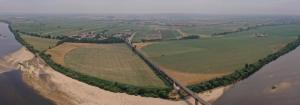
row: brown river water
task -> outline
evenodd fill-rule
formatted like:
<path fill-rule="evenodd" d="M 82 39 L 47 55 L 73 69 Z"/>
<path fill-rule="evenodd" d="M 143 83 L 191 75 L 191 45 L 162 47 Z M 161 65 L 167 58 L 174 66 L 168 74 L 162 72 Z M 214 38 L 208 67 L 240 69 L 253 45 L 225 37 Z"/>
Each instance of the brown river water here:
<path fill-rule="evenodd" d="M 23 82 L 22 77 L 22 76 L 19 70 L 5 70 L 5 73 L 3 69 L 3 68 L 0 67 L 0 105 L 53 105 L 53 103 L 45 98 L 41 96 L 35 91 L 33 89 Z M 13 35 L 8 28 L 8 24 L 0 22 L 0 60 L 6 55 L 15 51 L 16 51 L 21 48 L 21 45 L 15 40 Z"/>
<path fill-rule="evenodd" d="M 214 103 L 214 105 L 300 105 L 300 46 L 297 49 L 285 55 L 265 66 L 260 70 L 256 73 L 248 78 L 236 84 L 230 89 L 226 92 L 224 94 L 221 98 Z"/>

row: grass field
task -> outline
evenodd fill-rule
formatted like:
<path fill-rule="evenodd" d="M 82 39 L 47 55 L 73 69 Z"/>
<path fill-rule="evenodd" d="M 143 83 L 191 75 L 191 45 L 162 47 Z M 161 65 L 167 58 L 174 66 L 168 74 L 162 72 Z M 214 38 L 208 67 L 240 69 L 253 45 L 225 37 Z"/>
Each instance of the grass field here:
<path fill-rule="evenodd" d="M 163 81 L 159 79 L 151 69 L 137 56 L 124 44 L 82 44 L 66 43 L 48 51 L 52 56 L 52 58 L 55 62 L 62 63 L 67 67 L 79 72 L 107 80 L 139 86 L 146 87 L 165 87 Z"/>
<path fill-rule="evenodd" d="M 21 36 L 26 42 L 30 44 L 36 49 L 40 51 L 43 51 L 53 47 L 57 44 L 58 40 L 52 39 L 50 39 L 35 37 L 27 35 L 21 35 Z"/>
<path fill-rule="evenodd" d="M 190 35 L 210 35 L 214 33 L 226 32 L 235 30 L 241 27 L 246 26 L 248 25 L 240 24 L 219 24 L 217 25 L 205 25 L 201 26 L 189 27 L 181 27 L 182 31 L 188 33 Z"/>
<path fill-rule="evenodd" d="M 155 43 L 147 46 L 142 49 L 147 56 L 154 61 L 174 74 L 173 72 L 189 74 L 224 74 L 230 73 L 242 67 L 248 63 L 252 63 L 278 50 L 296 38 L 297 35 L 300 35 L 300 25 L 286 25 L 284 26 L 279 26 L 260 28 L 260 29 L 237 33 L 229 35 L 222 37 L 204 38 L 206 39 L 186 40 L 174 41 Z M 256 37 L 252 34 L 262 32 L 268 35 L 265 37 Z M 185 80 L 183 76 L 176 76 L 182 79 L 179 80 Z M 204 79 L 199 78 L 200 81 Z M 214 75 L 219 76 L 221 75 Z"/>
<path fill-rule="evenodd" d="M 175 30 L 160 30 L 161 34 L 162 34 L 162 38 L 165 40 L 171 39 L 175 39 L 181 36 L 180 33 Z"/>
<path fill-rule="evenodd" d="M 125 30 L 131 30 L 134 25 L 130 23 L 126 23 L 117 21 L 98 21 L 94 19 L 74 17 L 30 17 L 32 18 L 16 19 L 14 18 L 10 20 L 13 21 L 12 27 L 15 29 L 23 32 L 34 33 L 41 35 L 59 36 L 63 35 L 66 36 L 77 35 L 82 33 L 91 32 L 101 33 L 103 30 L 107 30 L 108 35 L 109 34 L 121 32 Z"/>

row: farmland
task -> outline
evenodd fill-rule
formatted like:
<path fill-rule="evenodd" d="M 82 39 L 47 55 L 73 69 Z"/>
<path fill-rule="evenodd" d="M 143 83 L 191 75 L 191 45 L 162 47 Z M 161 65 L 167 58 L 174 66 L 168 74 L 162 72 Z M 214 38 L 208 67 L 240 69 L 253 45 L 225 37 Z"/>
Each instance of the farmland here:
<path fill-rule="evenodd" d="M 52 56 L 54 60 L 59 63 L 63 63 L 63 65 L 76 71 L 96 77 L 107 80 L 139 86 L 144 87 L 157 87 L 161 88 L 166 86 L 164 84 L 144 62 L 129 49 L 127 47 L 125 44 L 78 44 L 66 43 L 55 48 L 48 51 Z"/>
<path fill-rule="evenodd" d="M 51 39 L 50 39 L 35 37 L 27 35 L 23 35 L 23 33 L 21 36 L 24 40 L 30 44 L 36 49 L 40 51 L 42 51 L 46 50 L 55 46 L 58 41 L 59 40 Z"/>
<path fill-rule="evenodd" d="M 35 48 L 41 51 L 47 50 L 46 54 L 50 54 L 51 59 L 57 63 L 78 72 L 109 81 L 122 83 L 145 87 L 165 87 L 161 80 L 156 76 L 149 67 L 123 44 L 114 44 L 66 43 L 50 49 L 47 49 L 57 41 L 50 39 L 44 39 L 39 37 L 44 37 L 55 38 L 61 40 L 65 38 L 87 38 L 101 40 L 108 38 L 131 38 L 134 45 L 148 57 L 173 76 L 182 81 L 185 85 L 195 84 L 228 74 L 245 66 L 245 64 L 251 64 L 264 57 L 279 50 L 288 43 L 294 40 L 300 31 L 298 31 L 300 26 L 294 18 L 289 19 L 277 17 L 262 17 L 258 18 L 250 17 L 205 17 L 183 17 L 161 16 L 158 17 L 136 16 L 71 16 L 55 16 L 53 17 L 35 17 L 13 18 L 6 19 L 12 22 L 12 27 L 19 32 L 39 36 L 38 38 L 29 36 L 21 36 L 26 40 Z M 194 36 L 198 38 L 190 38 L 187 36 Z M 224 32 L 227 34 L 218 34 Z M 146 84 L 142 83 L 148 81 Z"/>
<path fill-rule="evenodd" d="M 300 26 L 298 25 L 284 25 L 282 26 L 276 26 L 260 28 L 255 30 L 248 31 L 231 34 L 223 37 L 204 38 L 200 39 L 192 40 L 188 40 L 172 41 L 156 43 L 149 45 L 143 48 L 142 49 L 147 56 L 154 61 L 160 65 L 165 68 L 172 74 L 180 80 L 191 84 L 207 80 L 208 79 L 218 77 L 218 76 L 230 73 L 237 69 L 241 68 L 246 64 L 252 63 L 268 55 L 277 51 L 291 41 L 296 39 L 296 37 L 300 32 L 299 30 Z M 262 37 L 256 37 L 253 33 L 264 33 L 268 36 Z M 196 78 L 193 80 L 186 79 L 195 74 L 199 74 L 198 79 Z M 199 75 L 212 75 L 209 77 L 199 78 Z"/>

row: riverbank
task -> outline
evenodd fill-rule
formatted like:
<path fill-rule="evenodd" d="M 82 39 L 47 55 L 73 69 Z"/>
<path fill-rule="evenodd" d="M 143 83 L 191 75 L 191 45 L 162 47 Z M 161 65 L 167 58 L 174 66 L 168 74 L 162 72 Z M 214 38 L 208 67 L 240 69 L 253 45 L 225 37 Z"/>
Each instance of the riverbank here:
<path fill-rule="evenodd" d="M 226 86 L 222 87 L 221 87 L 206 91 L 198 94 L 202 99 L 210 103 L 213 103 L 222 96 L 223 96 L 224 93 L 231 88 L 231 85 Z"/>
<path fill-rule="evenodd" d="M 34 57 L 34 55 L 24 48 L 23 48 L 18 51 L 10 55 L 15 55 L 6 58 L 13 62 L 18 62 L 18 59 L 23 64 L 19 66 L 23 73 L 23 78 L 25 82 L 32 86 L 34 89 L 39 91 L 41 95 L 45 96 L 59 105 L 64 105 L 68 104 L 75 105 L 139 105 L 142 103 L 145 105 L 186 105 L 185 101 L 175 101 L 167 100 L 156 98 L 143 97 L 139 96 L 128 95 L 124 93 L 115 93 L 104 90 L 81 82 L 68 77 L 57 72 L 48 66 L 43 60 L 38 57 Z M 23 61 L 29 58 L 31 59 L 27 61 Z M 23 57 L 25 59 L 19 59 Z"/>
<path fill-rule="evenodd" d="M 298 105 L 300 102 L 299 98 L 300 96 L 299 92 L 300 84 L 298 80 L 300 79 L 299 75 L 300 73 L 299 69 L 300 67 L 299 56 L 300 58 L 300 46 L 298 48 L 290 52 L 265 66 L 260 70 L 256 73 L 248 78 L 233 85 L 231 89 L 227 92 L 214 103 L 216 105 L 273 105 Z"/>
<path fill-rule="evenodd" d="M 5 57 L 5 60 L 13 64 L 17 65 L 18 63 L 22 63 L 22 65 L 19 65 L 23 75 L 23 79 L 27 84 L 31 86 L 36 90 L 43 96 L 55 102 L 56 104 L 61 105 L 101 105 L 105 104 L 114 105 L 128 105 L 126 104 L 135 105 L 139 105 L 140 103 L 144 103 L 144 105 L 154 105 L 152 104 L 159 105 L 184 105 L 188 104 L 184 101 L 173 101 L 156 98 L 151 98 L 138 96 L 128 95 L 124 93 L 115 93 L 104 90 L 81 82 L 68 77 L 57 72 L 51 68 L 41 59 L 35 56 L 25 48 L 21 48 L 21 49 Z M 222 95 L 225 89 L 226 88 L 220 88 L 214 89 L 200 94 L 201 97 L 210 102 L 212 102 Z M 192 102 L 192 100 L 189 101 Z"/>

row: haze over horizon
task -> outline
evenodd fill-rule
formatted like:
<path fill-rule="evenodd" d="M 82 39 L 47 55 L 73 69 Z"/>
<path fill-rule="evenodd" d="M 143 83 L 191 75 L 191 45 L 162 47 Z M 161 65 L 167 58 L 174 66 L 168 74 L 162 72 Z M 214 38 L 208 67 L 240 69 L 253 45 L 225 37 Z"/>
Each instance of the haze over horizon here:
<path fill-rule="evenodd" d="M 56 13 L 60 14 L 87 13 L 94 14 L 117 13 L 131 13 L 135 14 L 144 13 L 181 13 L 204 14 L 239 14 L 246 15 L 244 14 L 275 15 L 300 15 L 299 11 L 300 9 L 300 1 L 298 0 L 240 0 L 0 0 L 0 13 L 44 13 L 48 14 Z"/>

